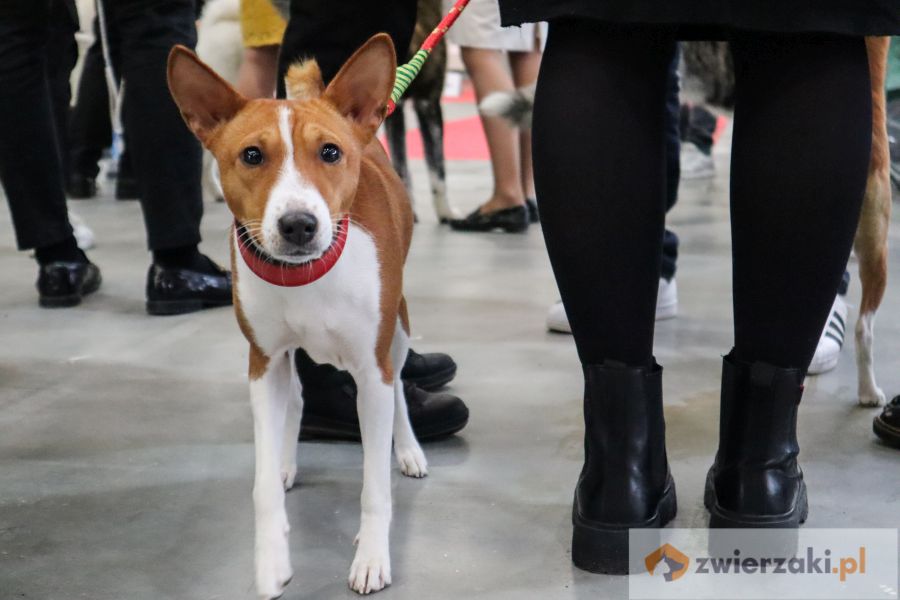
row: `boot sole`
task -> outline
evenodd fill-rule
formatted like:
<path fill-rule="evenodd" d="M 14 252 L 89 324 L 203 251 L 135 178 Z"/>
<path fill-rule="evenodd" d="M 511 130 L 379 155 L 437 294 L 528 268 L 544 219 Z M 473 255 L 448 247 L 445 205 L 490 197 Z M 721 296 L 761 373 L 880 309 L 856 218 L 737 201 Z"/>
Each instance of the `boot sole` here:
<path fill-rule="evenodd" d="M 210 308 L 214 308 L 232 305 L 231 301 L 208 301 L 196 299 L 191 300 L 163 301 L 154 301 L 148 300 L 146 303 L 146 312 L 151 315 L 158 316 L 168 316 L 191 313 Z"/>
<path fill-rule="evenodd" d="M 751 515 L 739 513 L 722 508 L 718 503 L 711 470 L 707 476 L 704 495 L 704 504 L 710 513 L 709 528 L 797 528 L 806 521 L 808 514 L 808 500 L 805 482 L 801 481 L 801 489 L 796 506 L 790 512 L 778 515 Z"/>
<path fill-rule="evenodd" d="M 900 430 L 892 427 L 882 422 L 880 418 L 873 419 L 873 431 L 878 437 L 884 443 L 894 447 L 900 448 Z"/>
<path fill-rule="evenodd" d="M 579 516 L 573 509 L 572 561 L 577 568 L 593 573 L 616 575 L 625 575 L 629 573 L 629 528 L 617 528 L 600 526 L 593 524 Z M 677 512 L 677 502 L 674 484 L 670 480 L 667 490 L 660 500 L 655 516 L 643 523 L 635 525 L 636 528 L 662 528 L 673 519 Z"/>

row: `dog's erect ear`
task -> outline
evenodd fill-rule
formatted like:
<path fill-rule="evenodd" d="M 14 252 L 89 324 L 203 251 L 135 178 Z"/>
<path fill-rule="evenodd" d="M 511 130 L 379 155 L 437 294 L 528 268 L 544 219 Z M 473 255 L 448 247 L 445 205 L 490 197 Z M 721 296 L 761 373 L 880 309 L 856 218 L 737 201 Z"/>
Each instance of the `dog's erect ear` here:
<path fill-rule="evenodd" d="M 381 33 L 370 38 L 343 66 L 325 90 L 325 97 L 331 101 L 343 115 L 356 122 L 367 135 L 373 136 L 386 114 L 386 109 L 394 82 L 396 67 L 396 56 L 392 40 L 387 34 Z"/>
<path fill-rule="evenodd" d="M 205 146 L 217 128 L 232 118 L 248 101 L 233 89 L 229 84 L 198 58 L 194 52 L 182 45 L 177 45 L 169 52 L 167 73 L 170 92 L 184 119 L 188 126 Z"/>
<path fill-rule="evenodd" d="M 323 92 L 325 87 L 323 81 L 320 68 L 314 59 L 308 59 L 294 64 L 289 68 L 285 77 L 285 84 L 288 100 L 305 100 L 319 97 Z"/>

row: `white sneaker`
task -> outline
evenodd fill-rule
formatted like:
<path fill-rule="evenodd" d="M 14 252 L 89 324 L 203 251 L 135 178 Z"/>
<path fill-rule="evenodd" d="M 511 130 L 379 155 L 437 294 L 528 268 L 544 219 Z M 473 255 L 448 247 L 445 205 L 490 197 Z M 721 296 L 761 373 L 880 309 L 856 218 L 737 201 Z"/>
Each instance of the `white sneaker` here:
<path fill-rule="evenodd" d="M 844 342 L 848 308 L 843 296 L 837 295 L 827 322 L 819 341 L 813 358 L 807 372 L 810 375 L 818 375 L 829 371 L 835 368 L 839 360 L 841 350 Z"/>
<path fill-rule="evenodd" d="M 686 180 L 694 180 L 711 178 L 715 176 L 715 164 L 712 156 L 705 154 L 699 150 L 695 144 L 688 142 L 683 144 L 680 157 L 681 163 L 681 179 Z"/>
<path fill-rule="evenodd" d="M 75 213 L 69 212 L 68 217 L 73 230 L 73 234 L 76 240 L 78 247 L 82 250 L 86 250 L 94 248 L 96 242 L 93 230 Z"/>
<path fill-rule="evenodd" d="M 676 317 L 678 304 L 677 295 L 677 287 L 674 277 L 670 282 L 660 277 L 655 320 L 664 320 Z M 550 331 L 562 333 L 571 333 L 571 328 L 562 302 L 558 301 L 550 307 L 547 317 L 547 327 Z"/>
<path fill-rule="evenodd" d="M 677 314 L 678 305 L 677 286 L 676 282 L 674 278 L 669 281 L 660 277 L 655 317 L 657 321 L 674 318 Z"/>

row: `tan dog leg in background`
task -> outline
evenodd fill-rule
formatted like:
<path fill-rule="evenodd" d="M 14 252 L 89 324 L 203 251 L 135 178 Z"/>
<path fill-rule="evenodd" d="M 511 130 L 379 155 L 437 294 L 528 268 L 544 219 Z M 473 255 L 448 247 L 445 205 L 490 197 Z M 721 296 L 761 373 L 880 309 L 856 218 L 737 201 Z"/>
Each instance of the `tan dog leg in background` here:
<path fill-rule="evenodd" d="M 859 262 L 859 273 L 862 289 L 862 295 L 856 327 L 856 350 L 858 373 L 858 402 L 864 406 L 877 406 L 884 403 L 886 397 L 875 381 L 873 349 L 875 313 L 880 305 L 886 288 L 887 272 L 887 242 L 891 205 L 890 159 L 886 119 L 885 76 L 890 38 L 882 37 L 868 37 L 866 41 L 870 67 L 873 105 L 873 122 L 872 149 L 867 186 L 854 246 Z"/>

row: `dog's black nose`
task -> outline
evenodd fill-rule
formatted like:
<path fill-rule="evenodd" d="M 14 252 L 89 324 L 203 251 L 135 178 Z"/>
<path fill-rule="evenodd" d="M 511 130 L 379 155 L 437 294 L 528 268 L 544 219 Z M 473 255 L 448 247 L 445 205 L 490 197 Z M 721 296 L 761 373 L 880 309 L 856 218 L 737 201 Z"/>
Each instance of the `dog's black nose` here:
<path fill-rule="evenodd" d="M 317 230 L 318 222 L 315 216 L 308 212 L 291 212 L 280 217 L 278 221 L 279 230 L 282 236 L 288 241 L 298 246 L 302 246 L 310 242 L 314 237 Z"/>

